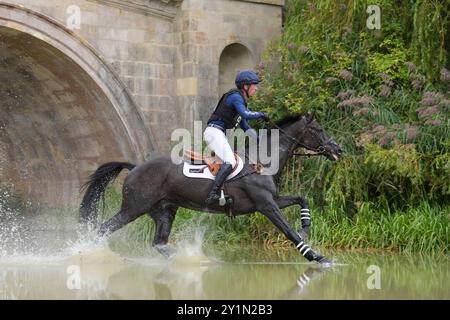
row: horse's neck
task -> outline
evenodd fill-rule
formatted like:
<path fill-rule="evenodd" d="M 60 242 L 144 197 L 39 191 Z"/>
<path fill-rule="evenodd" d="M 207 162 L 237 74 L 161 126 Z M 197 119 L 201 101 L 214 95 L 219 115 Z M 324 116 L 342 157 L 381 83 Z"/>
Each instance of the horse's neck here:
<path fill-rule="evenodd" d="M 283 132 L 279 131 L 279 168 L 277 172 L 274 176 L 277 182 L 279 181 L 284 168 L 289 160 L 292 156 L 297 145 L 295 141 L 291 138 L 297 138 L 303 128 L 303 125 L 297 122 L 287 126 L 283 128 Z"/>
<path fill-rule="evenodd" d="M 274 178 L 276 182 L 278 182 L 284 168 L 291 157 L 295 149 L 297 144 L 292 138 L 297 139 L 301 133 L 304 128 L 304 124 L 297 121 L 291 124 L 285 126 L 282 130 L 284 132 L 279 131 L 279 139 L 278 144 L 272 145 L 273 140 L 270 131 L 267 141 L 267 146 L 265 151 L 272 155 L 272 151 L 278 152 L 278 164 L 277 168 L 273 171 L 271 173 Z M 249 150 L 247 146 L 244 155 L 247 159 L 249 156 Z M 260 161 L 259 157 L 261 150 L 258 150 L 258 162 Z M 276 150 L 272 150 L 272 146 L 276 146 Z"/>

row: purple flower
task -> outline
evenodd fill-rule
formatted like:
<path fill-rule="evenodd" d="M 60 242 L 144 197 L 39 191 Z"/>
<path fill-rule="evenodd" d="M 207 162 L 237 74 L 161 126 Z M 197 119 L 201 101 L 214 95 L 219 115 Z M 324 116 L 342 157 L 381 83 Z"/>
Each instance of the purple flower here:
<path fill-rule="evenodd" d="M 309 47 L 305 46 L 306 45 L 301 45 L 298 49 L 299 52 L 303 54 L 307 53 L 309 51 Z"/>
<path fill-rule="evenodd" d="M 386 136 L 385 136 L 381 138 L 380 138 L 378 142 L 378 143 L 381 147 L 385 147 L 389 144 L 391 140 Z"/>
<path fill-rule="evenodd" d="M 410 126 L 408 125 L 406 129 L 407 141 L 411 141 L 415 139 L 418 135 L 420 132 L 420 130 L 418 126 Z"/>
<path fill-rule="evenodd" d="M 416 109 L 416 111 L 420 119 L 428 119 L 435 115 L 437 115 L 439 112 L 438 106 L 436 104 L 435 106 L 425 107 L 423 107 Z"/>
<path fill-rule="evenodd" d="M 384 147 L 388 145 L 388 144 L 392 142 L 392 141 L 395 137 L 395 133 L 393 132 L 386 132 L 385 134 L 381 136 L 380 140 L 378 140 L 378 144 L 382 147 Z"/>
<path fill-rule="evenodd" d="M 386 85 L 382 85 L 380 88 L 380 91 L 379 96 L 386 98 L 390 96 L 391 92 L 391 88 L 390 87 Z"/>
<path fill-rule="evenodd" d="M 326 77 L 325 83 L 327 84 L 331 84 L 339 81 L 337 78 L 333 77 L 328 77 L 327 79 Z"/>
<path fill-rule="evenodd" d="M 419 78 L 415 78 L 412 82 L 412 87 L 413 85 L 414 90 L 418 91 L 421 90 L 424 84 L 424 81 L 423 80 Z"/>
<path fill-rule="evenodd" d="M 345 91 L 340 91 L 337 96 L 337 98 L 341 99 L 342 100 L 348 99 L 350 97 L 355 94 L 355 90 L 350 90 L 352 89 Z"/>
<path fill-rule="evenodd" d="M 353 116 L 363 116 L 369 113 L 370 109 L 366 107 L 362 107 L 364 108 L 361 108 L 352 112 Z"/>
<path fill-rule="evenodd" d="M 407 62 L 405 63 L 408 68 L 409 72 L 413 72 L 417 70 L 417 68 L 415 64 L 411 62 Z"/>
<path fill-rule="evenodd" d="M 450 99 L 442 99 L 440 102 L 441 105 L 448 108 L 450 107 Z"/>
<path fill-rule="evenodd" d="M 387 132 L 386 126 L 385 128 L 383 125 L 377 125 L 373 127 L 372 131 L 375 133 L 379 134 L 383 134 Z"/>
<path fill-rule="evenodd" d="M 444 68 L 443 68 L 440 73 L 440 80 L 445 83 L 446 82 L 450 82 L 450 71 L 448 69 Z"/>
<path fill-rule="evenodd" d="M 434 92 L 428 91 L 423 94 L 423 97 L 421 101 L 421 104 L 425 106 L 429 106 L 438 104 L 441 99 L 443 98 L 442 94 Z"/>
<path fill-rule="evenodd" d="M 368 96 L 361 96 L 363 97 L 358 97 L 345 100 L 341 102 L 337 105 L 338 108 L 351 107 L 365 107 L 369 105 L 369 104 L 372 100 L 372 98 Z"/>
<path fill-rule="evenodd" d="M 441 120 L 437 119 L 430 119 L 424 122 L 426 123 L 424 124 L 429 125 L 439 125 L 441 124 Z"/>
<path fill-rule="evenodd" d="M 340 70 L 339 73 L 339 77 L 346 81 L 351 81 L 353 77 L 353 75 L 351 71 L 345 70 Z"/>
<path fill-rule="evenodd" d="M 391 87 L 395 84 L 390 80 L 390 78 L 387 74 L 384 73 L 380 74 L 380 75 L 382 79 L 383 84 L 387 86 Z"/>
<path fill-rule="evenodd" d="M 385 81 L 387 81 L 389 80 L 389 76 L 387 74 L 383 73 L 382 73 L 378 75 L 381 75 L 379 76 L 383 79 L 383 83 Z"/>

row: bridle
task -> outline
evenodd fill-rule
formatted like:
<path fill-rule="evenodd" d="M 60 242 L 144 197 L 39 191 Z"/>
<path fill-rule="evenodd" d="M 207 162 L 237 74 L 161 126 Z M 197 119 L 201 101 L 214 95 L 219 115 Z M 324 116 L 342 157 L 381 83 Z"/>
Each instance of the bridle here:
<path fill-rule="evenodd" d="M 270 124 L 271 124 L 281 132 L 289 139 L 297 144 L 297 146 L 310 150 L 311 149 L 304 144 L 299 141 L 295 138 L 290 135 L 273 121 L 269 119 Z M 291 155 L 296 156 L 307 156 L 305 157 L 318 156 L 323 155 L 325 152 L 325 148 L 323 144 L 320 144 L 318 148 L 315 150 L 311 150 L 316 153 L 311 154 L 305 153 L 294 153 Z M 327 143 L 331 140 L 331 138 L 324 142 Z"/>

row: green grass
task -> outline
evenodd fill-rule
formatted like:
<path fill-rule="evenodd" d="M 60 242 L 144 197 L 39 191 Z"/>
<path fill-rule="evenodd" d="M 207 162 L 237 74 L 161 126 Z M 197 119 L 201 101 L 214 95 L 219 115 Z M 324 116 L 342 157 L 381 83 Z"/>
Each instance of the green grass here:
<path fill-rule="evenodd" d="M 450 206 L 429 205 L 425 202 L 420 205 L 403 210 L 393 211 L 379 209 L 368 203 L 362 203 L 355 214 L 351 217 L 342 210 L 317 208 L 313 203 L 311 207 L 312 219 L 310 243 L 315 246 L 337 249 L 364 250 L 386 250 L 405 253 L 425 253 L 448 254 L 450 239 Z M 267 219 L 259 213 L 241 216 L 231 219 L 223 215 L 208 214 L 180 208 L 177 213 L 170 239 L 171 244 L 183 239 L 193 239 L 195 230 L 204 230 L 204 246 L 224 246 L 261 245 L 289 249 L 292 245 L 276 227 Z M 124 250 L 131 250 L 135 252 L 146 250 L 150 247 L 154 232 L 154 222 L 146 215 L 134 221 L 118 232 L 113 238 L 110 246 Z M 107 189 L 105 210 L 102 219 L 112 215 L 117 211 L 120 205 L 121 195 L 115 188 L 111 187 Z M 299 208 L 293 207 L 283 210 L 286 217 L 292 226 L 297 230 L 299 226 Z"/>
<path fill-rule="evenodd" d="M 441 207 L 437 206 L 431 207 L 426 203 L 401 211 L 390 212 L 377 210 L 367 203 L 363 203 L 355 216 L 351 218 L 341 212 L 332 211 L 327 213 L 314 215 L 311 239 L 314 244 L 328 247 L 350 249 L 384 249 L 402 252 L 448 253 L 450 238 L 450 207 Z"/>

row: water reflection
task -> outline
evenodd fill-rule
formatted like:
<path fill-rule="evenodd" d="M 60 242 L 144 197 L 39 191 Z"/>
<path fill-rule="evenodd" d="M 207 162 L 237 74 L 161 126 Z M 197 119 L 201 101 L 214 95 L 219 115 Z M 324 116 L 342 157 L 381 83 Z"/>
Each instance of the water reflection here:
<path fill-rule="evenodd" d="M 312 281 L 318 282 L 322 277 L 324 273 L 332 270 L 332 268 L 314 267 L 308 267 L 298 278 L 296 282 L 283 298 L 284 300 L 301 299 L 302 295 L 307 297 L 308 291 L 307 289 L 310 284 L 311 286 Z"/>
<path fill-rule="evenodd" d="M 207 266 L 194 266 L 184 267 L 170 264 L 160 268 L 137 266 L 123 269 L 109 279 L 107 290 L 115 298 L 130 299 L 173 299 L 177 300 L 186 299 L 302 299 L 301 295 L 310 283 L 321 280 L 319 276 L 327 271 L 316 267 L 303 267 L 304 271 L 300 275 L 285 267 L 268 269 L 263 265 L 240 265 L 225 263 L 218 263 Z M 130 283 L 130 279 L 139 280 L 130 286 L 123 283 Z M 308 282 L 302 283 L 298 279 L 310 278 Z"/>
<path fill-rule="evenodd" d="M 280 256 L 278 252 L 268 252 L 254 256 L 248 255 L 243 251 L 238 255 L 231 257 L 226 254 L 220 255 L 221 261 L 199 257 L 188 262 L 182 259 L 169 261 L 153 256 L 137 258 L 127 258 L 106 249 L 86 255 L 75 255 L 68 257 L 34 257 L 4 260 L 0 260 L 0 299 L 263 299 L 449 299 L 450 264 L 448 256 L 425 256 L 421 255 L 407 256 L 393 254 L 367 253 L 344 253 L 334 254 L 337 261 L 346 263 L 329 268 L 322 268 L 316 265 L 307 263 L 299 257 L 286 253 Z M 70 290 L 67 285 L 69 275 L 66 269 L 72 265 L 80 266 L 81 285 L 79 289 Z M 381 289 L 370 289 L 367 285 L 368 278 L 371 274 L 366 271 L 370 265 L 380 266 Z"/>

